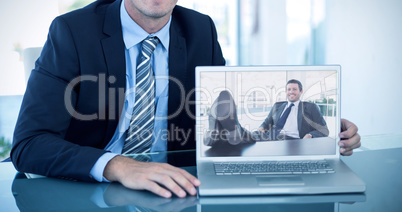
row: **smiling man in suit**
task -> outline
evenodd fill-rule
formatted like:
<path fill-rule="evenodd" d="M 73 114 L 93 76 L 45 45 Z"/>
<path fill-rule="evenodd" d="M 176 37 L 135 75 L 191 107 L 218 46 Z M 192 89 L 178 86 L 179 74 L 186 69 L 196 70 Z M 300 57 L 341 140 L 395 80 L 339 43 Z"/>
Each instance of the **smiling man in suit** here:
<path fill-rule="evenodd" d="M 286 140 L 303 138 L 304 139 L 322 137 L 328 136 L 329 132 L 325 121 L 317 105 L 313 103 L 300 101 L 300 98 L 303 92 L 303 87 L 300 81 L 293 79 L 287 82 L 286 87 L 286 93 L 288 101 L 276 102 L 269 113 L 268 117 L 264 121 L 258 129 L 258 131 L 250 132 L 241 126 L 237 118 L 236 105 L 231 94 L 227 90 L 222 91 L 211 107 L 211 111 L 209 117 L 210 130 L 208 131 L 209 135 L 204 136 L 204 144 L 208 146 L 213 146 L 217 144 L 226 142 L 233 145 L 255 143 L 256 141 L 279 140 Z"/>
<path fill-rule="evenodd" d="M 324 137 L 328 136 L 329 132 L 325 121 L 317 105 L 313 103 L 300 101 L 300 98 L 303 92 L 303 88 L 300 81 L 293 79 L 287 82 L 286 89 L 286 93 L 288 101 L 280 102 L 275 103 L 265 121 L 260 126 L 259 130 L 264 133 L 270 138 L 274 140 L 285 139 L 303 138 Z"/>

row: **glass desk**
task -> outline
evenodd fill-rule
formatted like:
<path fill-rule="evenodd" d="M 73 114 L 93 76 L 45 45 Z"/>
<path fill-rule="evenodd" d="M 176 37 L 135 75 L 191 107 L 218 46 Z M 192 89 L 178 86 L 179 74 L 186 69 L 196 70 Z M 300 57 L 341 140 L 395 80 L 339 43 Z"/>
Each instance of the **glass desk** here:
<path fill-rule="evenodd" d="M 402 175 L 401 165 L 402 161 L 402 148 L 360 151 L 349 157 L 341 157 L 362 179 L 367 185 L 366 193 L 352 194 L 324 195 L 265 196 L 237 197 L 189 197 L 182 199 L 175 197 L 168 199 L 163 198 L 146 191 L 136 191 L 127 189 L 117 183 L 93 183 L 77 182 L 48 178 L 39 178 L 29 179 L 23 174 L 17 173 L 10 162 L 0 163 L 0 211 L 95 211 L 99 210 L 106 211 L 241 211 L 401 211 L 402 207 L 402 183 L 400 179 Z M 174 165 L 180 166 L 192 173 L 196 174 L 194 151 L 183 151 L 167 153 L 168 162 Z"/>

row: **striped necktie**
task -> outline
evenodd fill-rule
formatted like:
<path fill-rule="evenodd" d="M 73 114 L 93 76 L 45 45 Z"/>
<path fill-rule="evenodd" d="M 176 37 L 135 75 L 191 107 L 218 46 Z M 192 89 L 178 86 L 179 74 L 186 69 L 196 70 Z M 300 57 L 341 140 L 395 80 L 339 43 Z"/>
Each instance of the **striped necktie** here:
<path fill-rule="evenodd" d="M 123 147 L 122 154 L 128 154 L 145 153 L 149 152 L 152 144 L 153 131 L 154 125 L 155 103 L 155 83 L 153 71 L 151 65 L 151 56 L 160 40 L 156 37 L 148 37 L 142 41 L 142 50 L 140 56 L 140 60 L 136 72 L 136 83 L 135 102 L 129 127 L 127 131 L 125 143 Z"/>

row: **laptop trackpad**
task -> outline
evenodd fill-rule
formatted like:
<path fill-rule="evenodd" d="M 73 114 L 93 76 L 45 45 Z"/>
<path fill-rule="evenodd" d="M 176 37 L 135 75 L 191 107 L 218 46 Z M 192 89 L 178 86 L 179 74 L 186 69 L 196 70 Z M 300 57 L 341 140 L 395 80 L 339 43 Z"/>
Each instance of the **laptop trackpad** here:
<path fill-rule="evenodd" d="M 259 176 L 257 177 L 258 185 L 261 186 L 291 186 L 300 185 L 298 186 L 304 185 L 304 182 L 300 176 Z"/>

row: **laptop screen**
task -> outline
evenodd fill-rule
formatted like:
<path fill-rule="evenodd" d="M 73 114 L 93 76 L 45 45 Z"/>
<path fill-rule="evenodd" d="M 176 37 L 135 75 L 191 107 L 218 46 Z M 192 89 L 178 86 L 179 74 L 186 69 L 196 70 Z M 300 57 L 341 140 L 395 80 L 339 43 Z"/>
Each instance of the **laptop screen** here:
<path fill-rule="evenodd" d="M 197 115 L 196 119 L 197 149 L 200 157 L 237 157 L 296 156 L 336 155 L 339 127 L 340 117 L 340 66 L 258 66 L 242 67 L 217 66 L 213 67 L 196 67 L 196 107 Z"/>

